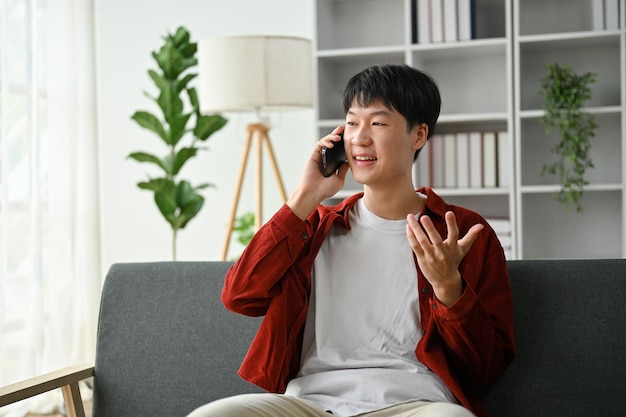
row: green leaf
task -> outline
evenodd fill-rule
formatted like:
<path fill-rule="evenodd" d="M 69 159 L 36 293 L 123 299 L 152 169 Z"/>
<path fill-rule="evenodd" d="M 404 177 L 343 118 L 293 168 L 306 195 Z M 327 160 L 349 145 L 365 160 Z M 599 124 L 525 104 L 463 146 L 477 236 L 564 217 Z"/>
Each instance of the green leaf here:
<path fill-rule="evenodd" d="M 134 152 L 130 154 L 129 153 L 128 157 L 142 163 L 152 163 L 158 166 L 163 169 L 166 173 L 170 173 L 171 169 L 165 161 L 151 154 L 144 152 Z"/>
<path fill-rule="evenodd" d="M 175 213 L 177 208 L 176 204 L 175 195 L 173 191 L 169 189 L 166 189 L 155 192 L 154 198 L 157 205 L 159 209 L 163 216 L 167 219 L 171 219 Z"/>
<path fill-rule="evenodd" d="M 183 180 L 177 185 L 176 200 L 177 204 L 180 209 L 180 212 L 179 216 L 180 220 L 178 224 L 180 228 L 184 228 L 189 221 L 196 216 L 202 207 L 204 202 L 204 197 L 197 193 L 188 181 Z"/>
<path fill-rule="evenodd" d="M 255 214 L 251 212 L 247 212 L 235 219 L 233 227 L 233 231 L 236 232 L 238 242 L 244 246 L 248 244 L 254 235 L 255 221 Z"/>
<path fill-rule="evenodd" d="M 142 127 L 151 131 L 155 133 L 168 144 L 168 136 L 161 122 L 157 117 L 150 113 L 146 111 L 136 111 L 130 118 L 135 121 Z"/>
<path fill-rule="evenodd" d="M 185 163 L 191 158 L 197 155 L 197 148 L 191 147 L 186 147 L 181 149 L 177 152 L 173 168 L 173 175 L 177 175 Z"/>
<path fill-rule="evenodd" d="M 177 49 L 173 42 L 168 40 L 161 48 L 158 53 L 153 52 L 153 57 L 164 74 L 166 79 L 171 80 L 176 80 L 184 71 L 193 66 L 197 65 L 197 59 L 187 56 L 188 52 L 186 48 L 184 52 Z"/>
<path fill-rule="evenodd" d="M 173 187 L 173 182 L 166 178 L 153 178 L 146 182 L 141 182 L 137 184 L 139 188 L 147 190 L 156 191 L 161 191 L 166 189 L 169 187 Z"/>
<path fill-rule="evenodd" d="M 188 44 L 190 39 L 190 35 L 188 31 L 182 26 L 177 28 L 176 32 L 172 38 L 173 42 L 176 47 L 180 47 L 182 45 Z"/>
<path fill-rule="evenodd" d="M 194 130 L 194 136 L 201 140 L 205 140 L 209 138 L 212 134 L 224 127 L 228 120 L 220 115 L 201 115 L 198 117 L 196 126 Z"/>
<path fill-rule="evenodd" d="M 196 89 L 193 87 L 187 89 L 189 99 L 195 114 L 199 117 L 200 115 L 199 101 Z"/>
<path fill-rule="evenodd" d="M 186 88 L 190 81 L 197 77 L 197 73 L 190 73 L 188 74 L 187 74 L 180 80 L 176 83 L 176 91 L 179 95 L 181 91 Z"/>
<path fill-rule="evenodd" d="M 197 51 L 197 43 L 188 43 L 180 48 L 181 53 L 184 57 L 189 58 L 194 56 Z M 198 64 L 196 60 L 194 65 Z"/>
<path fill-rule="evenodd" d="M 162 90 L 157 100 L 157 102 L 163 113 L 165 119 L 168 124 L 176 123 L 176 118 L 181 116 L 183 113 L 184 104 L 178 94 L 176 93 L 175 88 L 172 83 L 168 83 L 168 88 Z M 169 138 L 167 143 L 172 144 L 176 142 Z"/>
<path fill-rule="evenodd" d="M 170 129 L 171 145 L 175 147 L 182 138 L 186 132 L 186 126 L 189 119 L 192 113 L 187 114 L 178 114 L 174 115 L 170 122 Z"/>
<path fill-rule="evenodd" d="M 192 199 L 194 195 L 198 195 L 194 190 L 190 183 L 185 180 L 181 180 L 178 184 L 176 188 L 176 201 L 178 206 L 182 208 L 189 204 Z"/>
<path fill-rule="evenodd" d="M 169 88 L 169 82 L 157 72 L 151 69 L 147 71 L 150 77 L 153 81 L 157 87 L 161 91 L 165 90 Z"/>
<path fill-rule="evenodd" d="M 210 183 L 204 183 L 200 185 L 199 185 L 193 188 L 196 190 L 204 189 L 209 188 L 216 188 L 216 186 L 214 184 Z"/>

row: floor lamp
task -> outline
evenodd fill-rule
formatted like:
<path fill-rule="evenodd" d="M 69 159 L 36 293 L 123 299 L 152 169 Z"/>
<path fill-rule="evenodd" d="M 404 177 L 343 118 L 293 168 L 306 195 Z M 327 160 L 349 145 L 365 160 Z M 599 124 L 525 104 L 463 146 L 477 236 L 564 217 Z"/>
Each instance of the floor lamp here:
<path fill-rule="evenodd" d="M 260 121 L 247 125 L 246 136 L 221 255 L 222 260 L 226 259 L 251 148 L 256 147 L 256 168 L 255 175 L 256 191 L 255 214 L 255 230 L 259 229 L 263 221 L 262 209 L 263 197 L 262 179 L 263 175 L 262 163 L 263 157 L 263 149 L 267 152 L 283 202 L 287 199 L 286 193 L 272 146 L 269 134 L 269 123 L 259 116 L 266 112 L 300 109 L 312 106 L 312 53 L 310 41 L 302 38 L 278 36 L 238 36 L 207 39 L 198 43 L 199 85 L 199 102 L 204 113 L 221 112 L 256 112 Z"/>

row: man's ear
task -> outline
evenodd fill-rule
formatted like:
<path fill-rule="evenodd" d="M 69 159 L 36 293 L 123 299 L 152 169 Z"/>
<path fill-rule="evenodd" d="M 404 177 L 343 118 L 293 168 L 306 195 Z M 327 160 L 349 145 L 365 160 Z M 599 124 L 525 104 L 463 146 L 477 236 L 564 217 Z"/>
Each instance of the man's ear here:
<path fill-rule="evenodd" d="M 415 126 L 414 129 L 414 149 L 417 150 L 422 148 L 426 144 L 428 136 L 429 130 L 428 126 L 425 122 Z"/>

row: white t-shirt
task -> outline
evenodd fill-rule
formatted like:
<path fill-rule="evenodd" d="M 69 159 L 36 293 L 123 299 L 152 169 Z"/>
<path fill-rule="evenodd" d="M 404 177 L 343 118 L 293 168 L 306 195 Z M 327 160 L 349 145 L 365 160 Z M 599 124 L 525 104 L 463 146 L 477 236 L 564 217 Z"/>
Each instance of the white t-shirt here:
<path fill-rule="evenodd" d="M 456 402 L 454 396 L 438 377 L 417 360 L 415 350 L 422 333 L 419 311 L 417 273 L 411 249 L 405 234 L 406 220 L 386 220 L 375 215 L 367 209 L 362 198 L 349 213 L 350 232 L 337 225 L 332 227 L 322 246 L 313 266 L 311 299 L 305 326 L 301 367 L 298 377 L 288 383 L 286 394 L 309 400 L 339 416 L 349 416 L 384 408 L 399 403 L 418 400 Z"/>

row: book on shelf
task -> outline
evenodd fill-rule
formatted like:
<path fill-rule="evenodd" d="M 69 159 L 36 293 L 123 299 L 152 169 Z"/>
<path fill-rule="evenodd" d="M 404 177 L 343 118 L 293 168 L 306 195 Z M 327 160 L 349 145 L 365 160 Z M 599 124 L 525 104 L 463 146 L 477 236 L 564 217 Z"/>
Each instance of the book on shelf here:
<path fill-rule="evenodd" d="M 510 160 L 510 139 L 507 131 L 499 131 L 496 133 L 497 149 L 497 187 L 509 187 L 511 184 L 511 164 L 506 162 Z"/>
<path fill-rule="evenodd" d="M 430 0 L 430 29 L 431 42 L 436 43 L 442 42 L 444 39 L 444 31 L 443 0 Z"/>
<path fill-rule="evenodd" d="M 620 9 L 619 0 L 590 0 L 590 9 L 591 29 L 595 31 L 608 30 L 615 30 L 619 29 L 619 17 Z"/>
<path fill-rule="evenodd" d="M 417 159 L 415 163 L 415 171 L 416 175 L 415 184 L 417 186 L 432 186 L 430 179 L 430 162 L 429 155 L 430 153 L 431 137 L 423 147 L 419 154 Z"/>
<path fill-rule="evenodd" d="M 431 36 L 430 21 L 430 0 L 415 0 L 416 4 L 415 6 L 415 10 L 417 14 L 416 20 L 417 30 L 417 42 L 423 44 L 427 44 L 432 42 Z"/>
<path fill-rule="evenodd" d="M 615 30 L 619 29 L 619 0 L 604 0 L 604 22 L 606 30 Z"/>
<path fill-rule="evenodd" d="M 512 227 L 510 219 L 507 218 L 491 217 L 485 219 L 497 235 L 502 236 L 510 235 L 512 231 Z"/>
<path fill-rule="evenodd" d="M 482 132 L 482 148 L 483 152 L 482 169 L 482 187 L 497 187 L 497 151 L 496 136 L 495 132 Z"/>
<path fill-rule="evenodd" d="M 475 0 L 413 0 L 413 7 L 412 25 L 413 29 L 413 42 L 424 44 L 443 42 L 465 41 L 475 38 Z"/>
<path fill-rule="evenodd" d="M 457 148 L 457 188 L 470 188 L 470 166 L 469 139 L 469 132 L 461 132 L 456 134 Z"/>
<path fill-rule="evenodd" d="M 510 186 L 511 177 L 510 152 L 510 141 L 507 131 L 473 131 L 469 132 L 446 133 L 433 135 L 424 146 L 415 164 L 414 174 L 416 185 L 428 185 L 434 188 L 482 188 L 505 187 Z"/>
<path fill-rule="evenodd" d="M 447 133 L 443 135 L 444 159 L 444 177 L 443 181 L 446 188 L 453 188 L 457 187 L 457 141 L 456 134 L 452 133 Z"/>
<path fill-rule="evenodd" d="M 447 42 L 456 41 L 458 40 L 458 35 L 457 30 L 458 26 L 457 19 L 457 0 L 442 0 L 443 26 L 443 40 Z"/>
<path fill-rule="evenodd" d="M 512 227 L 510 219 L 506 218 L 484 218 L 494 231 L 504 251 L 505 257 L 508 259 L 510 259 L 512 255 L 513 244 L 512 233 Z"/>
<path fill-rule="evenodd" d="M 457 0 L 457 24 L 458 40 L 463 41 L 471 40 L 475 38 L 475 0 Z"/>
<path fill-rule="evenodd" d="M 478 187 L 482 187 L 482 166 L 483 162 L 482 147 L 482 134 L 478 131 L 474 131 L 468 133 L 469 155 L 470 165 L 469 186 L 473 188 Z"/>
<path fill-rule="evenodd" d="M 429 151 L 430 182 L 433 188 L 441 188 L 445 187 L 445 156 L 444 137 L 441 135 L 434 135 L 430 138 L 431 144 Z"/>
<path fill-rule="evenodd" d="M 605 26 L 604 21 L 604 0 L 590 0 L 591 10 L 592 30 L 604 30 Z"/>

